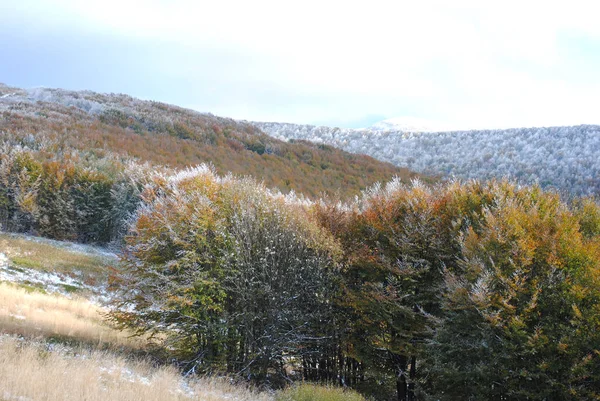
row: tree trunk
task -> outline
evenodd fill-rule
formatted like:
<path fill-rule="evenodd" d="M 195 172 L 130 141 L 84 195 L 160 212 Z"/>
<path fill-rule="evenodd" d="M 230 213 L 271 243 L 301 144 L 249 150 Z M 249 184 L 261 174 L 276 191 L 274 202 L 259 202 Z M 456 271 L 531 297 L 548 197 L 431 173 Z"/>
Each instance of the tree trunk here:
<path fill-rule="evenodd" d="M 410 401 L 414 401 L 415 399 L 415 391 L 416 369 L 416 357 L 412 355 L 411 359 L 410 370 L 409 375 L 410 381 L 408 385 L 408 389 L 407 400 Z"/>
<path fill-rule="evenodd" d="M 404 372 L 402 372 L 398 374 L 396 386 L 397 384 L 398 401 L 407 401 L 407 385 L 406 378 Z"/>

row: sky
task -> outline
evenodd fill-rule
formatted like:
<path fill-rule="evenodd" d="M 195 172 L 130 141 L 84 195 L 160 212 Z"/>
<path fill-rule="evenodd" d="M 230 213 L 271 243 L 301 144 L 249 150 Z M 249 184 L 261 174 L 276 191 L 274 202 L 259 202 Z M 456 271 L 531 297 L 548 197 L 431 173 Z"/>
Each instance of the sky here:
<path fill-rule="evenodd" d="M 144 99 L 157 100 L 223 116 L 258 121 L 273 121 L 361 128 L 387 118 L 408 117 L 451 129 L 600 124 L 600 6 L 600 2 L 536 0 L 370 1 L 172 0 L 0 0 L 0 82 L 21 88 L 44 87 L 123 93 Z"/>

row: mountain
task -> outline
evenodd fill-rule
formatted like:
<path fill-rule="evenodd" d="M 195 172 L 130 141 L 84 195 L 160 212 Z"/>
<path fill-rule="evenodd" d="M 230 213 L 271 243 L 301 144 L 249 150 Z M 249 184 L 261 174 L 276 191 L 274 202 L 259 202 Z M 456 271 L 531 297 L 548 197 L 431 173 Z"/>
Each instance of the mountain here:
<path fill-rule="evenodd" d="M 212 163 L 219 174 L 250 175 L 285 192 L 292 190 L 311 196 L 318 196 L 324 193 L 350 197 L 376 182 L 386 181 L 397 175 L 406 180 L 419 176 L 409 171 L 364 155 L 351 154 L 323 144 L 315 144 L 304 141 L 283 141 L 270 137 L 252 124 L 153 101 L 145 101 L 121 94 L 101 94 L 88 91 L 72 91 L 42 88 L 25 90 L 0 84 L 0 134 L 44 136 L 79 150 L 106 150 L 158 165 L 181 167 L 203 163 Z"/>
<path fill-rule="evenodd" d="M 429 132 L 444 131 L 448 130 L 445 125 L 423 119 L 411 117 L 395 117 L 378 122 L 367 128 L 372 131 L 391 131 L 414 132 Z"/>
<path fill-rule="evenodd" d="M 419 132 L 381 129 L 384 127 L 393 127 L 393 123 L 381 124 L 375 127 L 360 129 L 345 129 L 329 127 L 280 123 L 255 123 L 255 125 L 268 134 L 283 140 L 307 140 L 337 147 L 353 153 L 363 153 L 384 161 L 424 174 L 471 179 L 489 179 L 495 177 L 510 177 L 524 184 L 539 183 L 542 187 L 555 189 L 573 195 L 600 195 L 600 126 L 587 125 L 564 127 L 548 127 L 436 132 Z"/>

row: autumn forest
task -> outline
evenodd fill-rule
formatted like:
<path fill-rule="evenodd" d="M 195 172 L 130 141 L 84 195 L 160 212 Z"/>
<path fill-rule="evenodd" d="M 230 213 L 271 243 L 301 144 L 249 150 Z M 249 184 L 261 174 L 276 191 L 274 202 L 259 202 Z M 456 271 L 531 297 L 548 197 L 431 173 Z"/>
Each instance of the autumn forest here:
<path fill-rule="evenodd" d="M 117 248 L 120 262 L 110 269 L 110 289 L 116 293 L 105 319 L 115 327 L 153 338 L 160 346 L 155 357 L 167 360 L 184 374 L 233 376 L 265 389 L 281 389 L 299 381 L 350 388 L 374 400 L 575 400 L 600 398 L 600 207 L 595 199 L 572 197 L 505 180 L 465 181 L 423 176 L 371 158 L 304 141 L 284 142 L 268 137 L 252 125 L 124 96 L 47 90 L 33 94 L 0 85 L 0 92 L 21 94 L 0 106 L 0 225 L 2 230 Z"/>

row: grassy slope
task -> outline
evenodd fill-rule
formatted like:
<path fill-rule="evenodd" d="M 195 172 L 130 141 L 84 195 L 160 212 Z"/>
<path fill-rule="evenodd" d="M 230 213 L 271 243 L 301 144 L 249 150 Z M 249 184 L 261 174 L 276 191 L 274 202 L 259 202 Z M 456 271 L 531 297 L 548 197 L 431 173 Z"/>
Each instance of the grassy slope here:
<path fill-rule="evenodd" d="M 117 263 L 116 255 L 99 248 L 35 237 L 0 232 L 0 252 L 7 257 L 9 261 L 8 265 L 4 266 L 0 262 L 0 280 L 4 277 L 30 289 L 59 291 L 57 292 L 78 294 L 82 296 L 100 295 L 107 283 L 109 268 Z"/>
<path fill-rule="evenodd" d="M 129 348 L 138 348 L 142 346 L 141 340 L 129 338 L 130 333 L 114 330 L 103 323 L 102 314 L 106 310 L 96 302 L 90 302 L 85 296 L 104 292 L 110 266 L 116 264 L 116 258 L 112 255 L 90 247 L 32 237 L 0 233 L 0 253 L 9 259 L 0 265 L 0 279 L 4 278 L 8 282 L 4 283 L 0 282 L 0 332 L 32 338 L 39 337 L 50 338 L 99 346 L 125 346 Z"/>
<path fill-rule="evenodd" d="M 48 272 L 69 273 L 76 271 L 92 276 L 98 276 L 106 273 L 108 267 L 116 263 L 116 257 L 108 252 L 88 246 L 83 247 L 77 244 L 6 233 L 0 233 L 0 252 L 4 253 L 15 265 L 27 268 L 32 268 Z"/>
<path fill-rule="evenodd" d="M 52 288 L 35 287 L 21 283 L 4 283 L 0 281 L 0 400 L 53 400 L 170 401 L 174 400 L 233 401 L 318 401 L 365 400 L 357 394 L 339 389 L 303 384 L 274 394 L 254 391 L 243 385 L 236 385 L 225 379 L 201 377 L 185 378 L 174 368 L 154 363 L 141 357 L 151 344 L 146 340 L 109 327 L 102 319 L 103 307 L 82 297 L 85 291 L 77 291 L 67 296 L 50 292 Z M 49 275 L 72 275 L 79 277 L 84 271 L 99 281 L 108 274 L 107 270 L 115 258 L 100 249 L 56 241 L 0 233 L 0 253 L 8 256 L 8 267 Z"/>
<path fill-rule="evenodd" d="M 32 93 L 0 85 L 0 96 L 11 95 L 0 99 L 0 132 L 30 134 L 43 134 L 62 141 L 67 145 L 82 149 L 106 149 L 157 164 L 179 167 L 207 162 L 212 163 L 220 174 L 231 172 L 237 175 L 252 175 L 271 187 L 276 187 L 285 192 L 292 190 L 314 197 L 322 194 L 352 196 L 374 183 L 388 180 L 395 175 L 407 180 L 418 175 L 408 170 L 378 161 L 368 156 L 351 154 L 325 145 L 318 145 L 303 141 L 288 143 L 269 137 L 250 124 L 200 113 L 166 104 L 139 100 L 123 95 L 104 95 L 91 92 L 71 92 L 56 90 L 44 90 Z"/>
<path fill-rule="evenodd" d="M 29 285 L 0 282 L 0 399 L 57 400 L 112 400 L 116 401 L 151 400 L 268 401 L 271 395 L 252 392 L 244 386 L 235 386 L 224 380 L 205 378 L 184 379 L 175 369 L 167 366 L 157 366 L 139 357 L 149 345 L 146 340 L 109 327 L 102 319 L 103 307 L 76 294 L 64 295 L 49 292 L 50 288 L 33 288 Z M 82 271 L 94 275 L 99 280 L 108 274 L 107 270 L 112 258 L 93 248 L 83 248 L 75 244 L 4 234 L 0 234 L 0 253 L 7 255 L 10 268 L 26 269 L 48 275 L 72 274 L 78 277 Z M 20 267 L 10 256 L 14 257 L 29 267 Z"/>
<path fill-rule="evenodd" d="M 169 401 L 180 400 L 225 401 L 266 401 L 270 399 L 269 395 L 253 392 L 241 386 L 235 386 L 222 380 L 201 379 L 185 379 L 174 369 L 167 367 L 153 367 L 148 363 L 121 357 L 111 353 L 82 348 L 49 347 L 45 344 L 29 343 L 5 336 L 0 338 L 0 396 L 7 400 L 88 401 L 108 400 L 113 401 Z"/>
<path fill-rule="evenodd" d="M 83 298 L 68 298 L 64 296 L 55 294 L 47 294 L 22 288 L 18 286 L 0 283 L 0 332 L 7 334 L 18 335 L 30 338 L 45 338 L 60 341 L 73 342 L 98 347 L 125 347 L 129 349 L 138 349 L 144 346 L 143 340 L 136 338 L 132 338 L 130 333 L 115 330 L 107 326 L 102 319 L 103 308 Z"/>

